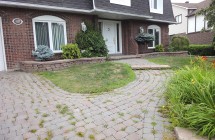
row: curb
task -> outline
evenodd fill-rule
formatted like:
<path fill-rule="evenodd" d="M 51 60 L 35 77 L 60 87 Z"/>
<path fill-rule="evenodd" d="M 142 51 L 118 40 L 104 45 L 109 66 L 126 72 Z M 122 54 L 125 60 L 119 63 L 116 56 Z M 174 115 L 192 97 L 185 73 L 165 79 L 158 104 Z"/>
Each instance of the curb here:
<path fill-rule="evenodd" d="M 195 131 L 184 128 L 178 127 L 177 126 L 174 130 L 177 138 L 177 140 L 208 140 L 208 138 L 206 137 L 202 137 L 197 135 Z M 214 140 L 215 140 L 215 138 L 211 139 Z"/>

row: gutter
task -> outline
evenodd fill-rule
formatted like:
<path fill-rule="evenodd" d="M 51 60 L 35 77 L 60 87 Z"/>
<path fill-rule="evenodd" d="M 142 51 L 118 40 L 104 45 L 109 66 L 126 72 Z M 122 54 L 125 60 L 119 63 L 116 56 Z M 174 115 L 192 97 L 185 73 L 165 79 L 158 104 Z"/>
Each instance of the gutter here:
<path fill-rule="evenodd" d="M 59 11 L 70 12 L 84 13 L 88 13 L 88 14 L 92 13 L 93 10 L 84 10 L 72 8 L 61 7 L 53 6 L 42 5 L 34 4 L 24 3 L 16 2 L 0 1 L 0 6 L 10 6 L 20 8 L 20 7 L 23 8 L 31 8 L 43 10 Z"/>
<path fill-rule="evenodd" d="M 152 18 L 152 16 L 145 16 L 134 14 L 132 14 L 120 12 L 111 11 L 100 9 L 95 8 L 94 11 L 95 13 L 98 12 L 112 14 L 116 14 L 126 16 L 136 17 L 141 18 L 146 18 L 144 19 L 148 18 Z"/>
<path fill-rule="evenodd" d="M 177 22 L 171 21 L 162 20 L 152 19 L 147 19 L 147 21 L 149 21 L 160 22 L 164 23 L 177 24 Z"/>

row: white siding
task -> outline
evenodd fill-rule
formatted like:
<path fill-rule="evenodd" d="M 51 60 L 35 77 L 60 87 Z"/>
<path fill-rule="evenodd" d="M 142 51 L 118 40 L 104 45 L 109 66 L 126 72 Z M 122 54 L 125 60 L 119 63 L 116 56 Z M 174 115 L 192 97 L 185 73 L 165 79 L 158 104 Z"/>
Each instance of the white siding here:
<path fill-rule="evenodd" d="M 169 26 L 169 35 L 171 35 L 183 33 L 187 33 L 187 17 L 186 17 L 188 13 L 188 10 L 184 8 L 178 7 L 173 5 L 173 9 L 174 17 L 178 15 L 182 14 L 182 23 L 178 24 L 173 24 Z"/>
<path fill-rule="evenodd" d="M 188 20 L 188 33 L 196 32 L 195 31 L 195 16 L 191 16 L 193 17 L 189 17 Z"/>
<path fill-rule="evenodd" d="M 202 30 L 202 28 L 203 30 L 205 25 L 204 16 L 200 15 L 201 16 L 196 16 L 196 32 L 198 32 Z"/>

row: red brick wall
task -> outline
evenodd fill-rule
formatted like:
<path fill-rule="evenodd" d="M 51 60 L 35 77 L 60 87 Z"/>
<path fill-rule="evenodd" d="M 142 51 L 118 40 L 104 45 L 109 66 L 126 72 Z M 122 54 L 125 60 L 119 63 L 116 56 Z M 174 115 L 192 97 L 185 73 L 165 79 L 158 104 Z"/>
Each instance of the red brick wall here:
<path fill-rule="evenodd" d="M 188 38 L 190 42 L 190 44 L 211 44 L 213 40 L 214 34 L 214 32 L 208 31 L 204 32 L 200 32 L 185 34 L 178 34 L 173 36 L 175 36 L 179 35 L 180 36 L 184 36 L 188 37 Z"/>
<path fill-rule="evenodd" d="M 146 46 L 142 45 L 134 45 L 134 41 L 136 36 L 137 36 L 139 32 L 139 28 L 142 27 L 143 27 L 145 32 L 147 32 L 147 27 L 151 25 L 156 25 L 160 27 L 161 29 L 161 42 L 166 48 L 169 44 L 169 38 L 168 31 L 169 33 L 168 24 L 164 23 L 150 22 L 146 21 L 132 20 L 122 21 L 123 40 L 123 44 L 124 48 L 123 50 L 123 54 L 130 54 L 147 53 L 155 51 L 152 49 L 148 49 Z"/>
<path fill-rule="evenodd" d="M 84 15 L 67 13 L 55 12 L 44 11 L 36 10 L 25 9 L 11 8 L 0 7 L 0 17 L 2 17 L 3 30 L 4 34 L 5 49 L 7 62 L 8 69 L 14 69 L 18 68 L 18 63 L 21 61 L 29 60 L 33 60 L 34 59 L 31 54 L 35 47 L 34 44 L 33 28 L 32 23 L 32 19 L 35 17 L 45 15 L 49 15 L 56 16 L 65 20 L 66 21 L 67 33 L 67 37 L 68 43 L 74 42 L 75 37 L 76 33 L 80 30 L 81 25 L 80 22 L 88 20 L 86 21 L 94 22 L 95 17 L 88 15 Z M 24 21 L 22 25 L 16 25 L 11 22 L 15 18 L 20 18 Z M 57 54 L 55 58 L 59 58 L 61 55 Z"/>
<path fill-rule="evenodd" d="M 203 32 L 193 33 L 187 34 L 188 39 L 189 37 L 190 43 L 191 44 L 208 44 L 212 43 L 213 39 L 213 35 L 214 33 L 209 31 L 207 32 Z"/>

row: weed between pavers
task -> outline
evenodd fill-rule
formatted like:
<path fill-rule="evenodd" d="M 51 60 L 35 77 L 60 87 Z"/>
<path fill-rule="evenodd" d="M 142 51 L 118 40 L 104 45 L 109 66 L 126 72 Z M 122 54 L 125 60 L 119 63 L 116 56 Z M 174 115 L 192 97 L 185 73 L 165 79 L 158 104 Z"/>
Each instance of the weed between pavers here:
<path fill-rule="evenodd" d="M 89 134 L 89 139 L 91 140 L 95 140 L 95 136 L 91 134 L 90 136 Z"/>
<path fill-rule="evenodd" d="M 46 121 L 42 120 L 41 120 L 39 124 L 39 127 L 42 128 L 44 127 L 44 122 Z"/>
<path fill-rule="evenodd" d="M 40 113 L 39 109 L 35 109 L 35 113 L 37 114 L 41 114 Z"/>
<path fill-rule="evenodd" d="M 31 133 L 36 133 L 38 131 L 35 129 L 30 130 Z"/>
<path fill-rule="evenodd" d="M 75 134 L 80 137 L 84 137 L 84 133 L 83 132 L 79 132 Z"/>
<path fill-rule="evenodd" d="M 157 125 L 157 123 L 155 122 L 151 122 L 151 124 L 153 127 Z"/>
<path fill-rule="evenodd" d="M 137 100 L 136 103 L 138 104 L 142 104 L 144 102 L 140 100 Z"/>
<path fill-rule="evenodd" d="M 109 126 L 106 124 L 102 127 L 107 128 Z"/>
<path fill-rule="evenodd" d="M 41 117 L 48 117 L 50 115 L 45 113 L 41 115 L 43 116 Z"/>
<path fill-rule="evenodd" d="M 142 113 L 147 114 L 148 114 L 148 110 L 144 109 L 143 108 Z"/>
<path fill-rule="evenodd" d="M 153 135 L 157 134 L 157 131 L 154 129 L 152 129 L 151 132 Z"/>
<path fill-rule="evenodd" d="M 45 140 L 51 140 L 53 137 L 53 132 L 49 130 L 48 132 L 47 130 L 47 138 L 46 136 Z"/>
<path fill-rule="evenodd" d="M 124 113 L 119 112 L 118 115 L 122 117 L 123 115 L 124 117 Z"/>

